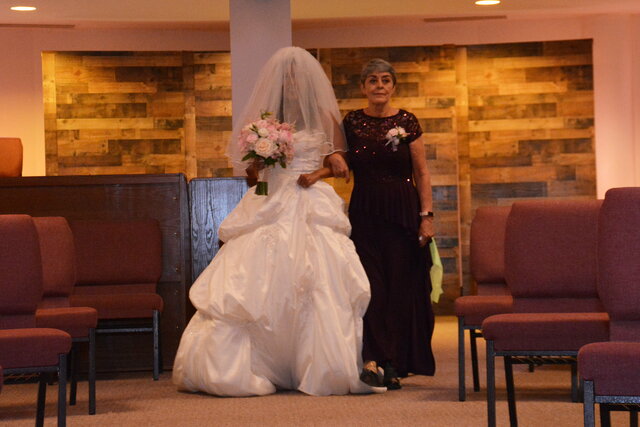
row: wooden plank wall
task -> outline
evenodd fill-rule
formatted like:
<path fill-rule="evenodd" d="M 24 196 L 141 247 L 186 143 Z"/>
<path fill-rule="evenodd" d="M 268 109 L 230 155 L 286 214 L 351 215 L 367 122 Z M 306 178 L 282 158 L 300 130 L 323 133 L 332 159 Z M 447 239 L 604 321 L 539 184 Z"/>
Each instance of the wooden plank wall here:
<path fill-rule="evenodd" d="M 467 242 L 462 252 L 466 268 L 468 257 L 469 225 L 476 208 L 482 205 L 509 205 L 516 200 L 543 198 L 596 198 L 595 168 L 592 45 L 591 40 L 509 44 L 466 47 L 458 60 L 466 64 L 467 72 L 464 84 L 468 86 L 468 108 L 460 108 L 460 122 L 465 121 L 468 131 L 460 141 L 460 168 L 469 174 L 460 177 L 468 191 L 460 197 L 461 230 L 462 242 Z"/>
<path fill-rule="evenodd" d="M 229 174 L 224 156 L 224 149 L 231 127 L 231 93 L 230 58 L 228 53 L 160 52 L 59 52 L 43 54 L 43 78 L 44 86 L 47 175 L 139 174 L 148 173 L 184 173 L 189 177 Z"/>
<path fill-rule="evenodd" d="M 437 313 L 452 313 L 452 302 L 463 287 L 466 294 L 472 289 L 468 273 L 469 227 L 476 208 L 481 205 L 509 204 L 516 200 L 545 197 L 566 198 L 595 198 L 595 181 L 593 91 L 591 40 L 490 45 L 328 49 L 314 51 L 333 83 L 342 113 L 367 105 L 359 90 L 359 73 L 363 63 L 376 56 L 392 61 L 398 73 L 398 85 L 394 103 L 415 113 L 423 127 L 434 192 L 437 235 L 445 270 L 445 294 L 437 308 Z M 158 52 L 154 53 L 74 53 L 47 53 L 43 55 L 47 164 L 47 174 L 155 173 L 184 172 L 188 178 L 230 176 L 224 152 L 231 128 L 231 88 L 229 53 Z M 351 187 L 342 181 L 331 180 L 339 194 L 348 201 Z"/>
<path fill-rule="evenodd" d="M 439 313 L 452 313 L 452 303 L 462 287 L 467 294 L 472 288 L 468 268 L 470 223 L 478 206 L 510 204 L 517 200 L 536 198 L 595 198 L 595 162 L 593 142 L 593 78 L 590 40 L 470 46 L 410 47 L 341 49 L 320 49 L 319 59 L 331 77 L 343 113 L 367 105 L 358 88 L 360 67 L 371 58 L 379 57 L 392 62 L 399 76 L 394 104 L 415 113 L 423 128 L 429 167 L 432 177 L 437 238 L 445 270 L 444 294 L 435 311 Z M 338 182 L 337 189 L 347 200 L 350 187 Z"/>

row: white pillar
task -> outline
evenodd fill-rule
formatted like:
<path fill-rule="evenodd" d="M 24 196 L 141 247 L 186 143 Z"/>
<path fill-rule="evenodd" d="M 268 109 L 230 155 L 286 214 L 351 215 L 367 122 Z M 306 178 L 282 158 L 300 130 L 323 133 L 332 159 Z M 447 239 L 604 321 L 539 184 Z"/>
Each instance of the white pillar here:
<path fill-rule="evenodd" d="M 292 41 L 291 30 L 291 15 L 290 0 L 229 0 L 230 14 L 230 37 L 232 80 L 232 96 L 233 128 L 243 125 L 236 123 L 236 118 L 241 113 L 255 83 L 259 70 L 275 51 L 282 47 L 291 46 Z"/>

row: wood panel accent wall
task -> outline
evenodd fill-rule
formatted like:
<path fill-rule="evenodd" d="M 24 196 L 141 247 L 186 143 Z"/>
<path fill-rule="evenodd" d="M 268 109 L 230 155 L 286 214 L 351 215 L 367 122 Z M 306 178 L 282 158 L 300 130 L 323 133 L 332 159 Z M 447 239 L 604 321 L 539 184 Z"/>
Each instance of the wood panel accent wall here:
<path fill-rule="evenodd" d="M 596 198 L 595 168 L 592 40 L 508 44 L 466 47 L 459 60 L 466 62 L 466 80 L 462 83 L 468 87 L 468 101 L 464 117 L 468 130 L 460 141 L 459 147 L 466 155 L 459 157 L 460 170 L 468 171 L 468 176 L 460 176 L 468 190 L 460 198 L 460 222 L 462 242 L 468 242 L 470 221 L 476 208 L 483 205 L 508 205 L 517 200 L 543 198 Z M 462 252 L 467 273 L 468 246 Z"/>
<path fill-rule="evenodd" d="M 227 167 L 224 151 L 231 127 L 231 93 L 230 58 L 228 53 L 160 52 L 43 52 L 43 78 L 44 86 L 47 175 L 145 174 L 168 173 L 185 173 L 187 177 L 228 175 L 231 171 Z"/>
<path fill-rule="evenodd" d="M 342 113 L 367 105 L 358 87 L 361 64 L 376 56 L 389 60 L 396 68 L 399 79 L 394 104 L 414 112 L 422 124 L 433 186 L 438 240 L 445 269 L 445 293 L 435 311 L 452 314 L 452 303 L 462 287 L 467 294 L 471 288 L 468 271 L 469 227 L 476 208 L 481 205 L 509 204 L 516 200 L 535 198 L 595 198 L 595 180 L 592 45 L 591 40 L 468 46 L 428 46 L 313 50 L 333 83 Z M 47 163 L 47 174 L 153 173 L 184 172 L 189 178 L 230 176 L 224 150 L 231 131 L 230 54 L 226 53 L 159 52 L 153 53 L 44 53 L 43 58 Z M 340 195 L 348 201 L 351 187 L 340 180 L 330 180 Z"/>
<path fill-rule="evenodd" d="M 444 294 L 435 311 L 439 313 L 452 313 L 452 301 L 459 295 L 461 284 L 467 294 L 471 288 L 468 265 L 470 224 L 477 207 L 483 205 L 511 204 L 515 200 L 538 198 L 595 198 L 595 162 L 593 142 L 593 78 L 590 40 L 470 46 L 405 47 L 342 49 L 320 49 L 320 61 L 331 77 L 343 113 L 367 105 L 358 88 L 360 68 L 370 59 L 380 57 L 392 63 L 399 77 L 393 104 L 413 112 L 422 125 L 432 179 L 437 238 L 445 270 Z M 347 199 L 351 188 L 339 182 L 336 188 Z"/>
<path fill-rule="evenodd" d="M 188 298 L 188 290 L 191 284 L 191 259 L 187 185 L 184 175 L 179 174 L 155 175 L 79 176 L 0 178 L 0 214 L 21 213 L 36 216 L 61 216 L 71 219 L 113 220 L 152 218 L 159 220 L 162 236 L 163 270 L 157 289 L 164 301 L 164 308 L 161 319 L 161 340 L 164 368 L 171 368 L 182 332 L 193 313 Z M 152 338 L 141 335 L 116 334 L 112 335 L 101 335 L 98 339 L 97 365 L 99 371 L 150 370 L 152 366 Z"/>

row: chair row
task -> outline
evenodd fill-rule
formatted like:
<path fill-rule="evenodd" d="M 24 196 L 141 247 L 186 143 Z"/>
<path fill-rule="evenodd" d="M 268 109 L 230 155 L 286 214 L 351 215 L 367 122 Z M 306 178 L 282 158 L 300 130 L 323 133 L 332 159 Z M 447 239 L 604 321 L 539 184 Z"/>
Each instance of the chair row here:
<path fill-rule="evenodd" d="M 121 332 L 154 332 L 154 379 L 158 379 L 159 365 L 159 313 L 162 308 L 162 300 L 155 292 L 155 285 L 161 272 L 160 234 L 156 221 L 75 221 L 70 224 L 62 217 L 35 218 L 25 215 L 0 215 L 0 364 L 4 369 L 4 374 L 40 373 L 40 381 L 36 424 L 41 425 L 43 421 L 47 378 L 50 372 L 58 374 L 58 424 L 65 425 L 66 404 L 67 358 L 69 353 L 71 381 L 69 404 L 75 404 L 77 378 L 76 347 L 83 342 L 88 342 L 89 414 L 96 412 L 95 394 L 95 334 Z M 110 321 L 153 318 L 152 326 L 146 328 L 122 326 L 116 329 Z"/>
<path fill-rule="evenodd" d="M 620 339 L 627 341 L 640 339 L 627 331 L 622 333 L 616 318 L 619 301 L 611 303 L 611 296 L 620 293 L 627 294 L 630 284 L 623 281 L 621 276 L 614 280 L 611 275 L 603 275 L 603 264 L 611 260 L 620 248 L 629 248 L 629 243 L 622 244 L 639 224 L 632 215 L 626 214 L 640 189 L 616 189 L 608 192 L 605 201 L 557 201 L 517 202 L 510 208 L 495 209 L 491 216 L 497 229 L 504 230 L 504 281 L 512 296 L 499 295 L 489 296 L 482 295 L 461 297 L 456 302 L 456 313 L 459 318 L 460 400 L 464 400 L 464 330 L 470 330 L 471 334 L 481 330 L 487 342 L 487 391 L 488 425 L 495 425 L 495 357 L 504 357 L 511 426 L 517 424 L 512 365 L 516 363 L 542 364 L 547 363 L 566 363 L 572 366 L 572 394 L 574 402 L 578 400 L 578 391 L 576 362 L 579 349 L 586 344 Z M 627 306 L 625 317 L 640 317 L 640 308 Z M 490 260 L 495 263 L 500 260 L 500 239 Z M 633 262 L 629 261 L 627 281 L 633 279 Z M 500 262 L 491 280 L 500 282 Z M 478 390 L 477 377 L 477 361 L 474 370 L 474 388 Z M 611 232 L 612 224 L 620 224 L 620 229 Z M 472 252 L 479 246 L 472 239 Z M 489 229 L 483 233 L 501 234 Z M 472 227 L 483 222 L 481 216 Z"/>

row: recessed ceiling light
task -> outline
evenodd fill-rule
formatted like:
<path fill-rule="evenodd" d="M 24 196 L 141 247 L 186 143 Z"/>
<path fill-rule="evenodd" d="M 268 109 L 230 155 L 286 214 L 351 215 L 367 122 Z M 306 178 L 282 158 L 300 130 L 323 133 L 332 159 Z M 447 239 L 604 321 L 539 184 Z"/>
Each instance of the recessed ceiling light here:
<path fill-rule="evenodd" d="M 35 11 L 36 9 L 36 7 L 28 6 L 15 6 L 10 8 L 10 9 L 16 11 Z"/>
<path fill-rule="evenodd" d="M 477 5 L 496 5 L 501 3 L 501 1 L 499 0 L 479 0 L 475 1 L 476 6 Z"/>

